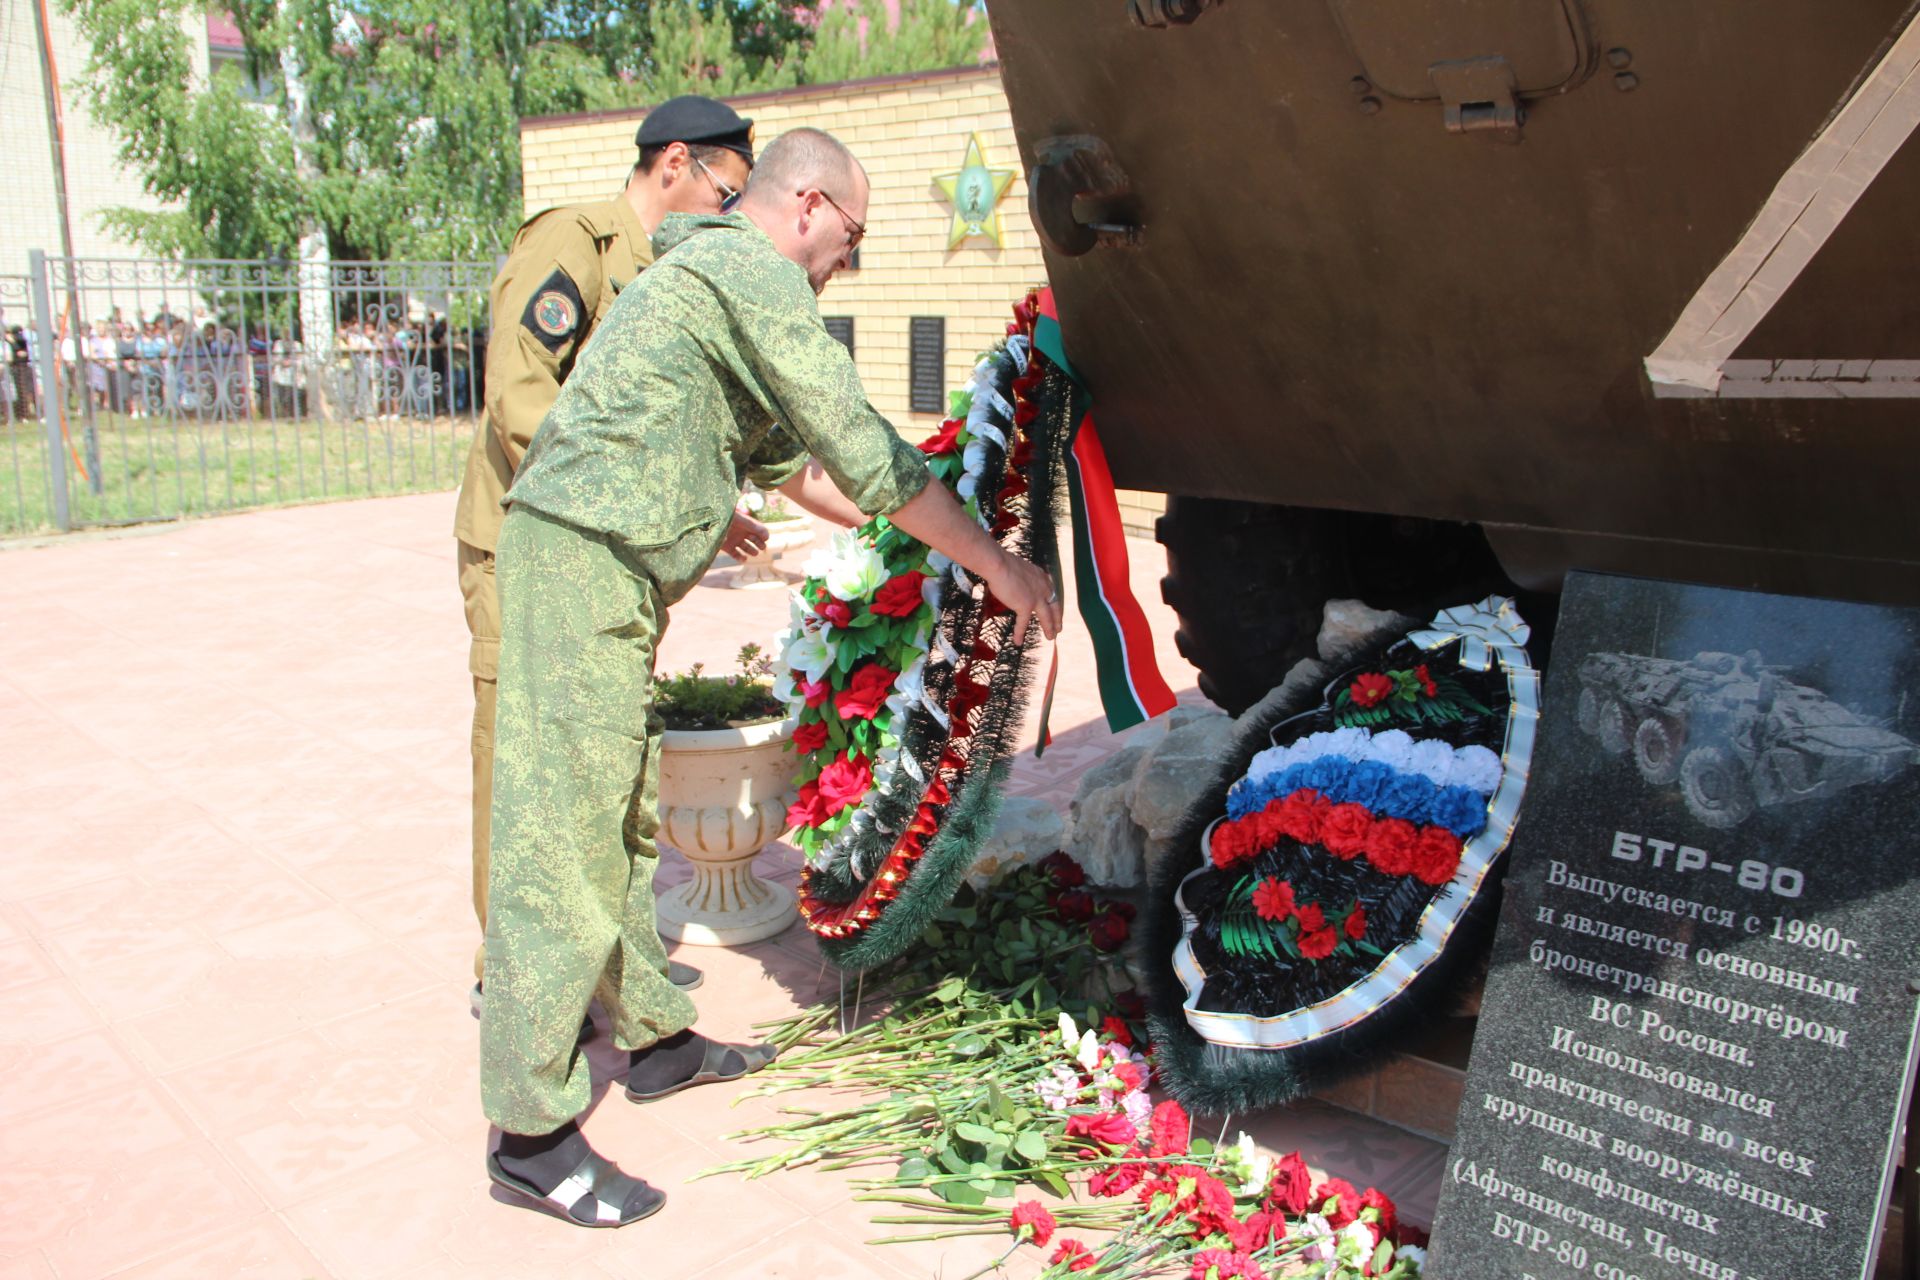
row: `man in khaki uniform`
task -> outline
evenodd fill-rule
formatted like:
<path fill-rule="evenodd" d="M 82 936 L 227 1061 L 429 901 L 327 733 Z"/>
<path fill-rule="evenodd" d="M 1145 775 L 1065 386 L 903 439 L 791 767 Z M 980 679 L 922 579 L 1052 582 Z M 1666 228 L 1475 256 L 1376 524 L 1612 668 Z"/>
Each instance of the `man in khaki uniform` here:
<path fill-rule="evenodd" d="M 494 559 L 504 514 L 500 504 L 536 431 L 552 406 L 581 352 L 618 295 L 652 260 L 650 236 L 668 213 L 719 214 L 737 203 L 752 165 L 752 123 L 720 102 L 689 95 L 669 100 L 648 113 L 635 137 L 640 154 L 622 193 L 603 203 L 548 209 L 525 221 L 490 292 L 492 328 L 486 364 L 485 427 L 475 435 L 456 509 L 458 576 L 472 639 L 469 660 L 475 696 L 473 724 L 472 896 L 481 927 L 486 924 L 500 617 Z M 766 528 L 745 515 L 736 514 L 723 547 L 732 555 L 754 554 L 765 545 Z M 701 981 L 697 969 L 674 962 L 671 980 L 689 990 Z M 484 944 L 474 957 L 475 980 L 482 978 Z"/>

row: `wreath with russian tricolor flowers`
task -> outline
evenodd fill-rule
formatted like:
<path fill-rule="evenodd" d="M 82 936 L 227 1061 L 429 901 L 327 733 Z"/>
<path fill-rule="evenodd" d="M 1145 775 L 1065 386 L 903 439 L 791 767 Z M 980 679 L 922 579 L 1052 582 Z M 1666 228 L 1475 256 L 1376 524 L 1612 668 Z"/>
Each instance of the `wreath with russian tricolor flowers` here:
<path fill-rule="evenodd" d="M 791 837 L 805 855 L 800 894 L 801 912 L 828 956 L 845 968 L 866 969 L 900 955 L 956 891 L 996 816 L 998 793 L 1025 709 L 1035 631 L 1019 647 L 1011 643 L 1013 615 L 963 569 L 881 518 L 835 538 L 805 566 L 806 579 L 792 596 L 790 628 L 778 642 L 777 686 L 797 725 L 792 741 L 800 758 Z M 1036 300 L 1031 294 L 1015 310 L 1007 338 L 981 359 L 969 384 L 952 395 L 949 417 L 921 447 L 935 482 L 946 485 L 974 519 L 1007 549 L 1053 572 L 1057 567 L 1056 502 L 1073 397 L 1071 383 L 1032 348 Z"/>
<path fill-rule="evenodd" d="M 1208 1110 L 1243 1110 L 1273 1105 L 1335 1082 L 1406 1032 L 1409 1021 L 1447 1013 L 1488 924 L 1499 859 L 1517 822 L 1538 711 L 1538 679 L 1524 647 L 1530 632 L 1510 601 L 1497 597 L 1444 611 L 1427 623 L 1400 618 L 1328 660 L 1303 661 L 1243 722 L 1222 769 L 1172 838 L 1187 853 L 1153 868 L 1143 935 L 1154 954 L 1149 969 L 1161 1070 L 1177 1097 Z"/>

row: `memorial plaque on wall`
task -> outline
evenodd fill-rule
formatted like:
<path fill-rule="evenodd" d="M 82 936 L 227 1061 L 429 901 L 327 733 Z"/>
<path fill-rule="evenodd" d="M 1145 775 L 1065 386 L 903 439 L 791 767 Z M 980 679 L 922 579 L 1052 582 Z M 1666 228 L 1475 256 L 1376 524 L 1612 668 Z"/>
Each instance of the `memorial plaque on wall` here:
<path fill-rule="evenodd" d="M 947 394 L 945 368 L 944 317 L 911 317 L 910 322 L 909 408 L 912 412 L 945 413 L 947 405 Z"/>
<path fill-rule="evenodd" d="M 824 326 L 832 337 L 843 345 L 850 354 L 854 354 L 854 343 L 855 325 L 854 318 L 850 316 L 825 316 L 823 320 Z"/>
<path fill-rule="evenodd" d="M 1577 574 L 1564 593 L 1528 798 L 1509 856 L 1499 928 L 1426 1273 L 1438 1280 L 1568 1280 L 1579 1275 L 1644 1280 L 1832 1280 L 1865 1277 L 1872 1266 L 1914 1063 L 1920 939 L 1920 612 Z"/>

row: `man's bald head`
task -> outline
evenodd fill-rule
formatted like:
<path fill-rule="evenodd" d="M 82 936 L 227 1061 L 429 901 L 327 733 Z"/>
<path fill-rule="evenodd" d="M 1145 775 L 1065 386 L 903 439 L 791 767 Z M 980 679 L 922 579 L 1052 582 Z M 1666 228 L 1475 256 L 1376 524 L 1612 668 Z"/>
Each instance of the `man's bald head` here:
<path fill-rule="evenodd" d="M 823 190 L 839 201 L 848 198 L 864 181 L 864 170 L 845 145 L 828 133 L 815 128 L 796 128 L 780 136 L 762 152 L 748 181 L 745 198 L 750 201 L 785 198 L 803 190 Z"/>

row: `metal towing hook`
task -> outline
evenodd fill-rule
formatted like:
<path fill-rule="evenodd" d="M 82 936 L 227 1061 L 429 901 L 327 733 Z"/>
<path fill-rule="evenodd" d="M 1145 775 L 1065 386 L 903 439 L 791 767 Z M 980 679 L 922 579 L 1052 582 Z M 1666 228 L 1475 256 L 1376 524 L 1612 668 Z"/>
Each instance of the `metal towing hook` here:
<path fill-rule="evenodd" d="M 1063 256 L 1080 257 L 1096 247 L 1138 247 L 1143 241 L 1144 227 L 1135 222 L 1110 217 L 1083 222 L 1074 210 L 1077 199 L 1112 208 L 1132 194 L 1131 182 L 1105 142 L 1091 135 L 1068 135 L 1041 139 L 1035 147 L 1036 161 L 1028 176 L 1028 199 L 1030 218 L 1046 247 Z"/>
<path fill-rule="evenodd" d="M 1204 12 L 1217 6 L 1223 0 L 1128 0 L 1128 15 L 1137 26 L 1152 28 L 1163 28 L 1173 25 L 1186 25 L 1192 23 Z"/>

